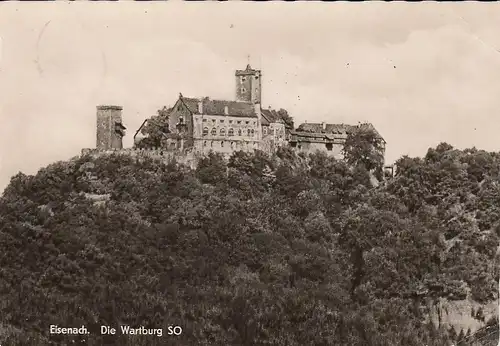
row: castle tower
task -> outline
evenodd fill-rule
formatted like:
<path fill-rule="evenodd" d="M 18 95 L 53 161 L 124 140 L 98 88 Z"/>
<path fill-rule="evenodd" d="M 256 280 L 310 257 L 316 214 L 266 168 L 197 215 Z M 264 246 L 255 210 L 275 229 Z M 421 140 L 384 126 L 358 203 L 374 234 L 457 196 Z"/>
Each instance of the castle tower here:
<path fill-rule="evenodd" d="M 121 149 L 123 148 L 123 144 L 122 139 L 125 134 L 126 129 L 122 122 L 122 106 L 102 105 L 97 107 L 97 126 L 96 147 L 98 150 Z"/>
<path fill-rule="evenodd" d="M 236 70 L 235 74 L 236 80 L 236 100 L 238 101 L 251 102 L 257 104 L 261 104 L 261 81 L 262 75 L 260 70 L 255 70 L 251 68 L 250 64 L 248 64 L 245 70 Z"/>

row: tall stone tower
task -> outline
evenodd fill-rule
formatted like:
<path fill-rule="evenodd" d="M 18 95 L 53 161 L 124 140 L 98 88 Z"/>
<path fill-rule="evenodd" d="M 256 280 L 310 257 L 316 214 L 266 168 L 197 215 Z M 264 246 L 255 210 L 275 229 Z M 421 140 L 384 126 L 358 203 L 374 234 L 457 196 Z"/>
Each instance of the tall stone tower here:
<path fill-rule="evenodd" d="M 122 106 L 102 105 L 97 107 L 97 128 L 96 147 L 98 150 L 121 149 L 123 148 L 122 138 L 124 137 L 126 129 L 122 122 Z"/>
<path fill-rule="evenodd" d="M 235 74 L 236 80 L 236 100 L 239 101 L 251 102 L 257 104 L 261 104 L 261 81 L 262 75 L 260 70 L 255 70 L 251 68 L 250 64 L 248 64 L 245 70 L 236 70 Z"/>

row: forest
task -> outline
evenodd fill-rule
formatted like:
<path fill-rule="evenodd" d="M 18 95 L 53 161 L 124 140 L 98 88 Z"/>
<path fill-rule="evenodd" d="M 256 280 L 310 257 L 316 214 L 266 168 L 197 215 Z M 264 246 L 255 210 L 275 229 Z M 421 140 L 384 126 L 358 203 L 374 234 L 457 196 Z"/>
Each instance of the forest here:
<path fill-rule="evenodd" d="M 487 345 L 463 341 L 472 332 L 440 326 L 430 321 L 428 307 L 441 298 L 450 302 L 467 300 L 487 304 L 498 299 L 500 224 L 500 154 L 474 149 L 459 150 L 445 143 L 429 149 L 423 158 L 401 157 L 397 162 L 394 176 L 382 176 L 383 158 L 374 145 L 366 145 L 366 134 L 352 134 L 346 143 L 344 160 L 337 160 L 320 153 L 298 154 L 289 148 L 280 148 L 275 154 L 235 152 L 228 161 L 214 152 L 202 159 L 194 170 L 177 163 L 112 154 L 95 158 L 84 156 L 47 165 L 35 175 L 16 174 L 0 199 L 0 343 L 4 345 L 251 345 L 412 346 Z M 164 336 L 99 335 L 100 325 L 163 328 Z M 49 326 L 88 327 L 90 335 L 50 335 Z M 478 315 L 487 326 L 497 326 L 497 318 Z M 181 335 L 167 335 L 168 326 L 181 326 Z"/>

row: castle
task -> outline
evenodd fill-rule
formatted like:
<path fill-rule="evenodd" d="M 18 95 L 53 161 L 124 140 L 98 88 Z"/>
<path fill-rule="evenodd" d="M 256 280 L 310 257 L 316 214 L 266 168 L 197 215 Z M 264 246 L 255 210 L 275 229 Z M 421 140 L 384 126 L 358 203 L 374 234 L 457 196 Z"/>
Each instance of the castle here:
<path fill-rule="evenodd" d="M 281 146 L 289 146 L 303 152 L 323 151 L 328 155 L 341 158 L 343 145 L 349 132 L 357 127 L 364 126 L 368 127 L 376 133 L 385 148 L 385 141 L 371 124 L 355 125 L 315 123 L 303 123 L 295 130 L 286 111 L 262 107 L 261 97 L 262 93 L 262 72 L 247 65 L 245 70 L 235 70 L 235 100 L 215 100 L 208 97 L 195 98 L 179 95 L 174 105 L 168 109 L 164 107 L 157 117 L 153 117 L 145 120 L 134 135 L 134 148 L 126 150 L 127 152 L 155 150 L 170 155 L 204 155 L 211 151 L 228 155 L 235 151 L 252 151 L 257 149 L 271 153 Z M 96 149 L 90 151 L 97 152 L 116 150 L 123 150 L 122 140 L 126 129 L 122 121 L 122 108 L 117 106 L 97 106 L 97 139 Z M 151 142 L 152 130 L 157 137 L 155 143 Z"/>

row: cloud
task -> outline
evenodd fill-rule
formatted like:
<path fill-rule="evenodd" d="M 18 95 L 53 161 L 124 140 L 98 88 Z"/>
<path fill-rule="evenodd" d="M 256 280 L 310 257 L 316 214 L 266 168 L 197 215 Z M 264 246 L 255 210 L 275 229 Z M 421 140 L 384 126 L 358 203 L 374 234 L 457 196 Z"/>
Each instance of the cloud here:
<path fill-rule="evenodd" d="M 265 105 L 286 108 L 299 123 L 306 120 L 340 122 L 372 121 L 388 142 L 387 160 L 391 161 L 403 154 L 422 155 L 428 147 L 445 140 L 459 146 L 473 146 L 495 149 L 496 126 L 491 126 L 500 108 L 497 85 L 500 78 L 500 56 L 495 47 L 500 47 L 499 6 L 436 4 L 419 5 L 404 3 L 388 5 L 381 3 L 337 4 L 309 3 L 283 4 L 227 3 L 223 8 L 218 3 L 198 4 L 151 3 L 122 3 L 118 12 L 116 4 L 99 3 L 99 12 L 90 3 L 53 3 L 45 7 L 35 3 L 22 7 L 16 3 L 5 3 L 0 14 L 0 28 L 3 44 L 3 57 L 0 72 L 0 138 L 2 163 L 0 175 L 0 189 L 18 169 L 32 174 L 42 165 L 77 154 L 81 148 L 95 146 L 95 107 L 99 104 L 118 104 L 124 106 L 124 121 L 129 130 L 125 143 L 130 146 L 136 128 L 159 108 L 173 103 L 181 91 L 184 95 L 234 98 L 234 69 L 244 67 L 250 54 L 252 65 L 263 69 L 263 100 Z"/>

